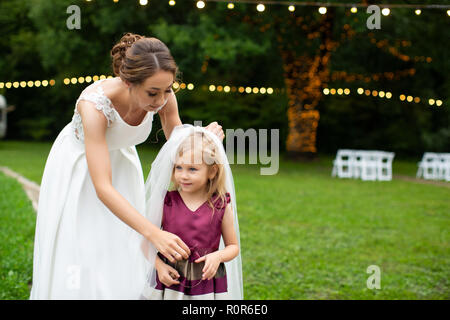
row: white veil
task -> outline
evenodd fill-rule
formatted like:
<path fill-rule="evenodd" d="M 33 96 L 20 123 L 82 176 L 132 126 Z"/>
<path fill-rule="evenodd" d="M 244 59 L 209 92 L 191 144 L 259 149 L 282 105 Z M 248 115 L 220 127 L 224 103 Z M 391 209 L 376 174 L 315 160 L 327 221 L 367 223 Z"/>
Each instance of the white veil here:
<path fill-rule="evenodd" d="M 229 163 L 222 143 L 215 134 L 201 127 L 188 124 L 184 124 L 174 128 L 169 139 L 163 146 L 152 164 L 150 172 L 145 185 L 146 189 L 146 210 L 145 214 L 146 218 L 159 228 L 161 228 L 164 200 L 167 191 L 169 187 L 178 148 L 183 140 L 192 133 L 197 131 L 202 132 L 216 144 L 216 150 L 223 162 L 223 166 L 226 177 L 226 191 L 230 193 L 232 209 L 234 218 L 234 225 L 240 249 L 240 238 L 234 182 Z M 227 277 L 228 291 L 229 298 L 235 300 L 243 300 L 243 285 L 241 255 L 240 252 L 237 257 L 230 261 L 225 263 Z M 156 285 L 156 278 L 155 259 L 157 252 L 156 248 L 149 242 L 145 240 L 142 245 L 149 264 L 147 284 L 142 294 L 144 298 L 150 296 Z M 221 237 L 219 250 L 224 248 L 223 236 Z"/>

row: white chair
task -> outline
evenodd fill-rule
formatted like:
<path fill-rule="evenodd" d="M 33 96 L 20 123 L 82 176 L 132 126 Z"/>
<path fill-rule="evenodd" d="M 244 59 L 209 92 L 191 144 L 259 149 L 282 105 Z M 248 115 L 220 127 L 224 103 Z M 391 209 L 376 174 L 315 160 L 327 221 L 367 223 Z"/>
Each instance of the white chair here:
<path fill-rule="evenodd" d="M 377 179 L 377 172 L 378 156 L 377 152 L 369 151 L 364 151 L 360 150 L 355 152 L 356 155 L 360 155 L 361 157 L 361 179 L 364 181 L 373 181 Z"/>
<path fill-rule="evenodd" d="M 334 159 L 333 164 L 332 175 L 333 177 L 337 175 L 340 178 L 352 178 L 353 173 L 352 164 L 353 151 L 348 149 L 339 149 L 337 152 L 335 160 Z"/>
<path fill-rule="evenodd" d="M 423 177 L 424 179 L 428 179 L 435 180 L 439 178 L 439 156 L 437 153 L 425 152 L 422 159 L 418 164 L 418 170 L 416 176 L 418 178 Z"/>
<path fill-rule="evenodd" d="M 353 174 L 353 178 L 357 179 L 360 178 L 361 178 L 362 166 L 362 157 L 361 150 L 354 150 L 352 160 Z"/>
<path fill-rule="evenodd" d="M 443 180 L 450 181 L 450 153 L 440 153 L 442 154 L 438 154 L 438 163 L 437 167 L 438 167 L 437 171 L 438 171 L 437 175 L 439 180 Z"/>
<path fill-rule="evenodd" d="M 391 181 L 392 179 L 392 162 L 395 155 L 396 154 L 392 152 L 388 152 L 380 151 L 378 152 L 377 153 L 378 157 L 377 166 L 377 179 L 381 181 Z"/>

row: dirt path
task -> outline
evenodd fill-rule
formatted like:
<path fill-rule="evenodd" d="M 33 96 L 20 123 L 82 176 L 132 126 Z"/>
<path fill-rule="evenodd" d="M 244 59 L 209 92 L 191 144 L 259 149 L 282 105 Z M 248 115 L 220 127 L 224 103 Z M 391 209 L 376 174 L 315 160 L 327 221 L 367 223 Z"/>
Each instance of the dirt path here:
<path fill-rule="evenodd" d="M 445 187 L 450 188 L 450 184 L 449 182 L 441 181 L 428 180 L 415 178 L 410 176 L 402 175 L 393 175 L 393 179 L 396 179 L 411 182 L 423 184 L 427 184 Z"/>
<path fill-rule="evenodd" d="M 34 209 L 37 213 L 38 206 L 38 202 L 39 196 L 40 186 L 34 182 L 31 181 L 22 176 L 17 173 L 6 167 L 0 167 L 0 171 L 1 171 L 8 176 L 9 176 L 16 179 L 22 186 L 29 199 L 31 200 Z"/>

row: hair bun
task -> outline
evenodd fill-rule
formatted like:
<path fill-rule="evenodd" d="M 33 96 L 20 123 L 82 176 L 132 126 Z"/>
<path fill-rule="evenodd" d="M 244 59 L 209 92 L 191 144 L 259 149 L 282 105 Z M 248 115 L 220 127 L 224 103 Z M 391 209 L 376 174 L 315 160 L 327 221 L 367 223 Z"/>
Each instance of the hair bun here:
<path fill-rule="evenodd" d="M 131 47 L 137 40 L 144 38 L 145 37 L 137 34 L 130 33 L 126 33 L 112 49 L 110 53 L 112 59 L 113 71 L 116 76 L 120 76 L 119 75 L 122 62 L 125 57 L 127 49 Z"/>

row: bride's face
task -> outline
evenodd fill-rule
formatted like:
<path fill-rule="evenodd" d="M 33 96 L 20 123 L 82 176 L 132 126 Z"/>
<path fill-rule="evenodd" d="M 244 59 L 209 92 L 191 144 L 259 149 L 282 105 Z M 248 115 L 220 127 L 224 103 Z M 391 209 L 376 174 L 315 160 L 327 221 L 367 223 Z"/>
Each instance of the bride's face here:
<path fill-rule="evenodd" d="M 170 97 L 173 93 L 172 86 L 174 82 L 174 78 L 172 73 L 165 71 L 161 70 L 151 77 L 147 78 L 142 84 L 131 87 L 131 91 L 132 99 L 139 107 L 147 111 L 154 111 L 166 104 Z"/>

